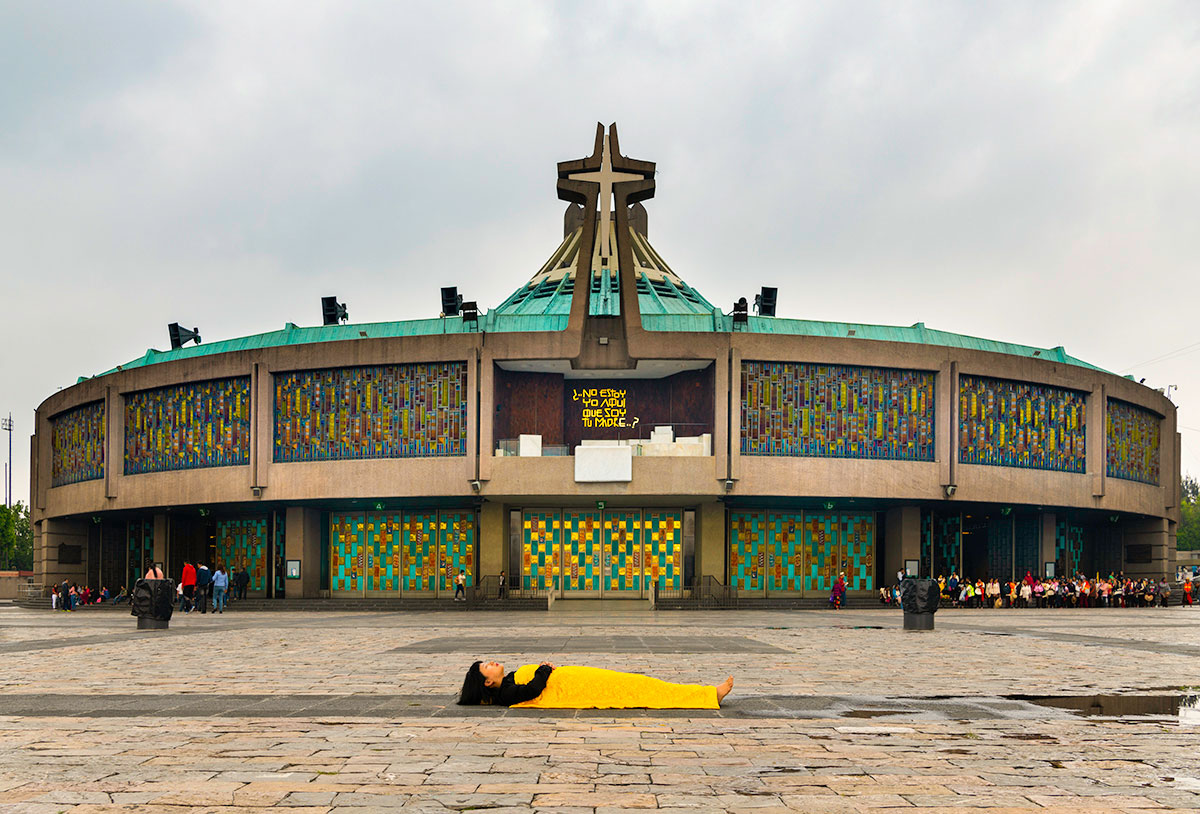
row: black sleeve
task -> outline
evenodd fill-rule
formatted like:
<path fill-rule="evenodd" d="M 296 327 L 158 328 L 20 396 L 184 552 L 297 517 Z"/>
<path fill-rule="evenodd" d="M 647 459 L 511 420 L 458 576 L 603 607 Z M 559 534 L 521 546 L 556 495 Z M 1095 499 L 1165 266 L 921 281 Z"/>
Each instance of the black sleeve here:
<path fill-rule="evenodd" d="M 527 684 L 517 684 L 510 673 L 503 681 L 497 695 L 497 704 L 507 706 L 535 699 L 541 694 L 551 673 L 552 669 L 549 665 L 541 665 L 537 669 L 533 678 Z"/>

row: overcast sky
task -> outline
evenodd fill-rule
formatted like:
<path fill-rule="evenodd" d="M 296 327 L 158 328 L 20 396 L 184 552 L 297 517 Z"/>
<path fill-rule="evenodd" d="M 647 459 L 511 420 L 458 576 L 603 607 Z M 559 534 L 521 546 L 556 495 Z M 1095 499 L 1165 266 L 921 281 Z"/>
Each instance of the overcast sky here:
<path fill-rule="evenodd" d="M 1200 475 L 1200 2 L 807 3 L 592 3 L 130 2 L 6 0 L 0 6 L 0 287 L 5 308 L 0 337 L 0 412 L 14 414 L 14 496 L 27 501 L 29 442 L 35 406 L 58 389 L 168 344 L 166 323 L 197 325 L 208 342 L 319 321 L 319 296 L 337 294 L 356 323 L 436 316 L 440 285 L 452 284 L 490 309 L 541 267 L 562 237 L 554 163 L 590 154 L 596 121 L 618 121 L 623 153 L 658 163 L 657 196 L 648 204 L 651 241 L 676 272 L 721 307 L 765 284 L 780 287 L 779 316 L 928 327 L 1066 350 L 1092 364 L 1177 390 L 1185 472 Z"/>

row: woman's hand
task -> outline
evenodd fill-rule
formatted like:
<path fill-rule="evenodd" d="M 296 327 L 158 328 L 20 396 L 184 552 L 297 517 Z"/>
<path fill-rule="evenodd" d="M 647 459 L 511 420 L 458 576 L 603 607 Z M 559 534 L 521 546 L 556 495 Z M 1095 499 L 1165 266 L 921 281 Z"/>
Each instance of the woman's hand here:
<path fill-rule="evenodd" d="M 552 669 L 556 669 L 556 665 L 552 663 L 548 662 L 542 662 L 540 666 L 547 666 L 551 668 Z"/>

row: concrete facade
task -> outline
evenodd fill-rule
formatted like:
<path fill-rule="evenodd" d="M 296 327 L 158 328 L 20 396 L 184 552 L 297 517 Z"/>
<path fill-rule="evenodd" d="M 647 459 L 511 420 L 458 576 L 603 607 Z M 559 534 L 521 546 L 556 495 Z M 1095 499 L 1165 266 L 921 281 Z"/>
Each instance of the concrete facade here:
<path fill-rule="evenodd" d="M 1162 395 L 1125 378 L 1061 361 L 939 345 L 827 336 L 794 336 L 737 331 L 697 333 L 644 330 L 639 313 L 632 249 L 620 236 L 628 230 L 631 205 L 653 194 L 653 165 L 620 157 L 613 128 L 611 162 L 650 179 L 615 184 L 615 218 L 622 316 L 603 320 L 588 317 L 588 285 L 576 285 L 567 330 L 372 338 L 259 348 L 160 362 L 81 381 L 47 398 L 37 410 L 31 467 L 36 582 L 87 579 L 90 526 L 131 517 L 154 517 L 154 559 L 168 562 L 173 532 L 167 517 L 192 517 L 201 511 L 217 518 L 250 512 L 283 512 L 287 539 L 277 555 L 303 561 L 301 580 L 286 595 L 308 597 L 322 595 L 323 526 L 329 511 L 378 503 L 393 507 L 437 505 L 477 507 L 477 577 L 496 574 L 511 563 L 509 511 L 532 507 L 673 507 L 695 513 L 695 575 L 728 580 L 728 506 L 853 506 L 875 512 L 883 540 L 878 579 L 889 582 L 905 561 L 920 557 L 922 511 L 985 512 L 1007 506 L 1041 516 L 1041 559 L 1053 561 L 1055 513 L 1077 512 L 1098 522 L 1107 517 L 1125 550 L 1137 545 L 1137 562 L 1121 562 L 1128 574 L 1173 573 L 1174 529 L 1179 519 L 1179 446 L 1175 406 Z M 573 457 L 503 457 L 495 455 L 496 373 L 499 365 L 521 362 L 567 363 L 575 374 L 624 375 L 641 360 L 711 364 L 713 375 L 712 455 L 697 457 L 633 457 L 630 480 L 577 481 Z M 935 460 L 928 462 L 802 457 L 753 457 L 740 454 L 740 371 L 743 360 L 815 363 L 934 371 L 936 399 Z M 273 463 L 274 377 L 281 373 L 402 362 L 464 362 L 467 370 L 467 454 L 459 457 L 348 460 L 313 463 Z M 960 375 L 979 375 L 1087 392 L 1087 468 L 1084 474 L 959 463 L 958 381 Z M 123 474 L 125 398 L 136 391 L 233 376 L 251 377 L 249 465 L 131 475 Z M 1161 415 L 1161 485 L 1105 477 L 1107 398 L 1116 398 Z M 52 419 L 65 411 L 101 399 L 107 407 L 104 478 L 56 487 L 50 485 Z M 567 179 L 568 199 L 597 209 L 595 185 Z M 576 280 L 591 274 L 592 252 L 579 252 Z M 84 563 L 60 563 L 58 553 L 81 545 Z M 596 241 L 593 219 L 583 219 L 586 245 Z"/>

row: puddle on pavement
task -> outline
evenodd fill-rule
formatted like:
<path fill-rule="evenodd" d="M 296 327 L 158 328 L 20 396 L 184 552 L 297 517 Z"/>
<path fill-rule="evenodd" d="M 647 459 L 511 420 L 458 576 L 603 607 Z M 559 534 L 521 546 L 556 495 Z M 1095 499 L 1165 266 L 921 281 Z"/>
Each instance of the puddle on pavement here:
<path fill-rule="evenodd" d="M 1046 697 L 1019 695 L 1004 696 L 1009 699 L 1026 701 L 1037 705 L 1072 711 L 1084 716 L 1123 717 L 1133 716 L 1178 717 L 1181 723 L 1200 724 L 1200 695 L 1146 695 L 1124 694 L 1117 695 L 1050 696 Z"/>
<path fill-rule="evenodd" d="M 903 715 L 910 711 L 900 710 L 874 709 L 856 709 L 847 711 L 842 713 L 841 717 L 866 719 L 894 715 Z"/>

